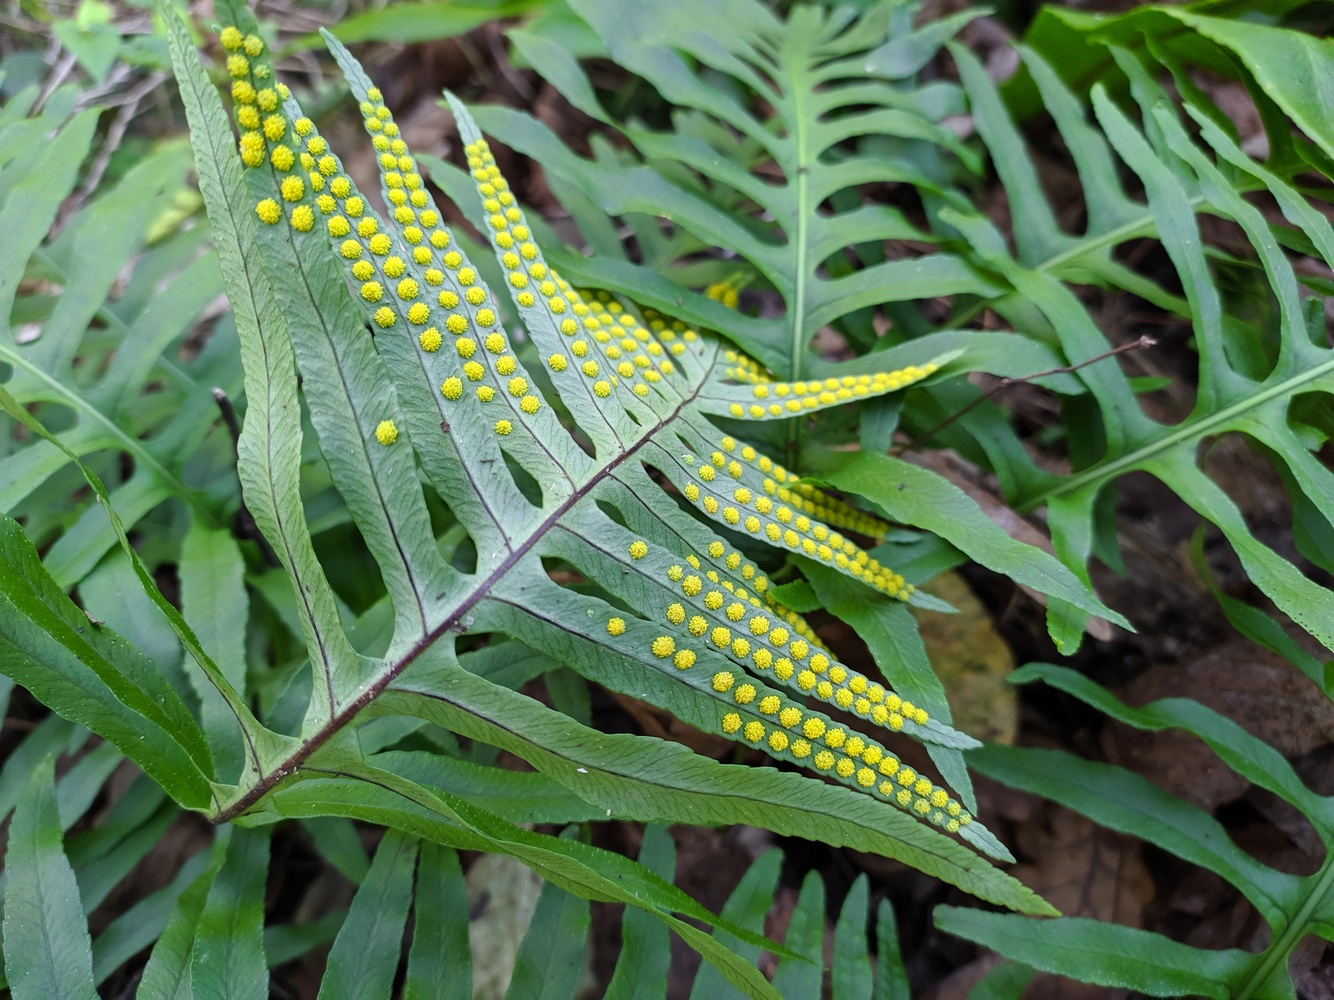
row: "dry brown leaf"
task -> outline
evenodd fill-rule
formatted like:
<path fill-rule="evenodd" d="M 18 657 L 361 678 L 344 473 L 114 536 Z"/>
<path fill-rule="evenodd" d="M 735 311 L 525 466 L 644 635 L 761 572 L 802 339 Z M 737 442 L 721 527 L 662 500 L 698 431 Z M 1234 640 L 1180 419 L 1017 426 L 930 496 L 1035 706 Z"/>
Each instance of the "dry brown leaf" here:
<path fill-rule="evenodd" d="M 1284 659 L 1239 638 L 1183 664 L 1152 667 L 1129 684 L 1121 694 L 1128 703 L 1138 706 L 1167 697 L 1190 697 L 1228 717 L 1287 756 L 1298 756 L 1330 742 L 1334 735 L 1334 707 L 1309 680 Z M 1242 795 L 1249 783 L 1226 766 L 1198 739 L 1177 731 L 1148 733 L 1111 723 L 1103 730 L 1103 747 L 1110 760 L 1141 773 L 1170 792 L 1209 811 Z"/>
<path fill-rule="evenodd" d="M 1012 873 L 1067 915 L 1088 918 L 1134 927 L 1142 926 L 1145 906 L 1154 895 L 1154 884 L 1139 855 L 1137 842 L 1096 825 L 1084 816 L 1062 809 L 1050 812 L 1047 824 L 1022 827 L 1016 833 L 1017 846 L 1024 855 L 1037 860 L 1016 866 Z M 1102 1000 L 1126 995 L 1121 991 L 1081 983 L 1040 972 L 1029 984 L 1024 996 L 1049 1000 Z"/>
<path fill-rule="evenodd" d="M 943 573 L 932 579 L 932 593 L 960 610 L 956 615 L 924 615 L 919 620 L 919 627 L 931 662 L 947 693 L 955 727 L 979 739 L 1007 744 L 1013 743 L 1017 726 L 1017 694 L 1006 680 L 1014 668 L 1014 656 L 994 627 L 987 611 L 958 573 Z"/>

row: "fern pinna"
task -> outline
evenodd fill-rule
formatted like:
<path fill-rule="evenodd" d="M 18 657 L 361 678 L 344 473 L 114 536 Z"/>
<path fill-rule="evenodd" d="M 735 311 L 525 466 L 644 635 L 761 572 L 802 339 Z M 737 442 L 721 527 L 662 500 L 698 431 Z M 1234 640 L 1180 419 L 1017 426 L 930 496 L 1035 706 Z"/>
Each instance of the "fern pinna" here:
<path fill-rule="evenodd" d="M 251 14 L 240 3 L 219 4 L 243 173 L 226 160 L 221 110 L 181 32 L 172 41 L 206 197 L 245 344 L 250 411 L 240 446 L 246 502 L 292 578 L 313 667 L 312 696 L 297 740 L 281 742 L 272 761 L 246 772 L 215 818 L 314 809 L 296 788 L 333 769 L 344 777 L 371 774 L 343 737 L 349 722 L 411 714 L 516 752 L 582 797 L 628 818 L 763 823 L 777 829 L 892 854 L 988 899 L 1028 912 L 1051 912 L 1043 901 L 950 838 L 951 833 L 996 859 L 1010 854 L 974 816 L 959 752 L 978 744 L 914 702 L 910 676 L 894 690 L 838 661 L 802 617 L 777 599 L 759 560 L 767 548 L 813 560 L 896 601 L 939 607 L 852 538 L 882 538 L 887 522 L 815 487 L 746 443 L 746 427 L 893 392 L 945 374 L 957 351 L 894 370 L 784 383 L 710 334 L 606 294 L 574 288 L 547 264 L 523 213 L 466 110 L 450 96 L 503 285 L 526 332 L 514 337 L 502 323 L 503 306 L 445 224 L 381 95 L 343 46 L 325 36 L 357 99 L 376 156 L 387 219 L 377 213 L 274 72 Z M 455 646 L 460 635 L 506 634 L 611 690 L 648 701 L 690 724 L 831 780 L 844 789 L 789 773 L 721 765 L 646 738 L 604 736 L 459 668 Z M 376 657 L 356 649 L 333 612 L 334 598 L 313 556 L 289 460 L 299 423 L 281 389 L 294 359 L 323 455 L 384 580 L 393 608 L 392 638 Z M 888 745 L 899 734 L 919 739 L 965 781 L 956 796 L 907 764 Z M 436 539 L 421 477 L 439 494 L 471 544 L 447 550 Z M 573 567 L 587 585 L 561 586 L 543 560 Z M 851 713 L 860 725 L 840 725 L 825 708 Z"/>

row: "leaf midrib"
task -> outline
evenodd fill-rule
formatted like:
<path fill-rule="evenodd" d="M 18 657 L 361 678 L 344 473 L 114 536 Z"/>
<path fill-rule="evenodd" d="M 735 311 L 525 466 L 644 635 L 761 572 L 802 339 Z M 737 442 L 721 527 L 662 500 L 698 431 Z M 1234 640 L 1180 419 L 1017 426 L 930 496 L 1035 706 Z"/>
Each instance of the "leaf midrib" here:
<path fill-rule="evenodd" d="M 1115 477 L 1172 448 L 1191 439 L 1202 437 L 1217 429 L 1222 429 L 1235 418 L 1272 400 L 1295 392 L 1304 385 L 1334 372 L 1334 355 L 1322 364 L 1276 383 L 1258 393 L 1195 421 L 1190 421 L 1155 440 L 1115 459 L 1099 464 L 1061 481 L 1050 489 L 1019 505 L 1020 512 L 1026 513 L 1059 496 L 1079 490 L 1088 485 Z"/>
<path fill-rule="evenodd" d="M 1235 1000 L 1249 1000 L 1264 984 L 1276 967 L 1285 960 L 1298 941 L 1308 933 L 1308 924 L 1312 913 L 1334 886 L 1334 855 L 1327 855 L 1323 869 L 1314 880 L 1312 891 L 1307 894 L 1301 905 L 1283 930 L 1273 936 L 1269 946 L 1235 995 Z"/>
<path fill-rule="evenodd" d="M 297 750 L 264 774 L 240 796 L 210 818 L 216 824 L 227 822 L 242 814 L 289 775 L 384 691 L 387 686 L 444 634 L 455 630 L 466 614 L 490 593 L 491 589 L 515 567 L 561 519 L 618 468 L 633 457 L 663 429 L 678 419 L 695 400 L 709 379 L 717 358 L 716 354 L 691 389 L 667 416 L 644 428 L 637 439 L 587 478 L 519 543 L 514 545 L 500 562 L 468 592 L 462 595 L 452 611 L 415 641 L 399 658 L 386 666 L 357 697 L 333 714 L 327 723 L 304 740 Z"/>

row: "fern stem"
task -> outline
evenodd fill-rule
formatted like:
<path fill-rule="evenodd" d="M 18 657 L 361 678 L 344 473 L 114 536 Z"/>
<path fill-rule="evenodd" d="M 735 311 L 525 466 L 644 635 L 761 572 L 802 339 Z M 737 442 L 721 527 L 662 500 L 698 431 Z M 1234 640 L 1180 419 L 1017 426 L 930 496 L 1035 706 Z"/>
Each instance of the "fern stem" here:
<path fill-rule="evenodd" d="M 1311 930 L 1309 926 L 1311 915 L 1324 900 L 1334 883 L 1334 852 L 1329 852 L 1328 847 L 1323 867 L 1297 911 L 1281 932 L 1274 935 L 1269 945 L 1262 954 L 1261 959 L 1243 982 L 1233 1000 L 1246 1000 L 1257 995 L 1275 969 L 1284 962 L 1300 940 Z"/>
<path fill-rule="evenodd" d="M 807 297 L 809 218 L 812 208 L 808 204 L 810 163 L 808 157 L 808 128 L 803 106 L 806 92 L 801 81 L 794 79 L 792 88 L 796 129 L 796 226 L 794 280 L 794 293 L 791 309 L 792 326 L 790 344 L 789 382 L 802 379 L 803 355 L 805 347 L 806 301 Z M 800 424 L 799 420 L 788 420 L 786 465 L 797 469 Z"/>
<path fill-rule="evenodd" d="M 1131 470 L 1143 462 L 1193 438 L 1203 437 L 1215 429 L 1224 430 L 1233 419 L 1276 398 L 1294 393 L 1303 385 L 1314 382 L 1334 372 L 1334 357 L 1312 369 L 1299 373 L 1219 411 L 1195 421 L 1188 421 L 1162 437 L 1114 460 L 1096 465 L 1060 481 L 1051 488 L 1036 496 L 1022 501 L 1017 506 L 1020 513 L 1027 513 L 1048 502 L 1052 498 L 1076 491 L 1091 484 L 1113 478 Z"/>
<path fill-rule="evenodd" d="M 702 381 L 669 413 L 652 426 L 642 428 L 638 441 L 618 453 L 566 498 L 523 539 L 514 545 L 502 560 L 468 592 L 461 595 L 456 606 L 435 626 L 427 629 L 394 661 L 386 664 L 355 698 L 336 712 L 317 730 L 304 739 L 294 752 L 261 775 L 234 800 L 208 818 L 214 825 L 229 822 L 244 813 L 298 768 L 325 743 L 350 723 L 361 710 L 370 704 L 409 666 L 435 642 L 448 633 L 456 630 L 470 610 L 487 597 L 492 587 L 532 550 L 561 519 L 619 467 L 639 454 L 640 448 L 696 401 Z"/>

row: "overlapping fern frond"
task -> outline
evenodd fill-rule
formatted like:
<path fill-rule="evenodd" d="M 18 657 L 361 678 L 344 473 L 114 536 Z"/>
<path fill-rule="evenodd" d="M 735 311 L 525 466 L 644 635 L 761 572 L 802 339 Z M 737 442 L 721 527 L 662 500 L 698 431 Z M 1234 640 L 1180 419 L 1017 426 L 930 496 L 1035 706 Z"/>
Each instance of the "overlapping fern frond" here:
<path fill-rule="evenodd" d="M 567 889 L 644 906 L 683 932 L 672 911 L 710 918 L 680 893 L 577 845 L 525 832 L 447 790 L 394 773 L 387 758 L 349 739 L 362 721 L 404 716 L 512 751 L 609 816 L 754 824 L 893 855 L 999 903 L 1040 912 L 1046 905 L 951 838 L 1004 858 L 1007 852 L 970 814 L 971 794 L 958 752 L 976 743 L 950 727 L 942 700 L 915 663 L 889 675 L 896 690 L 837 661 L 802 617 L 776 599 L 762 565 L 794 559 L 896 607 L 933 603 L 856 541 L 885 535 L 884 520 L 801 479 L 747 439 L 765 424 L 887 394 L 960 370 L 957 347 L 878 370 L 853 369 L 788 380 L 678 319 L 567 284 L 551 267 L 465 110 L 454 104 L 509 302 L 498 302 L 444 225 L 382 99 L 345 50 L 331 42 L 360 102 L 391 216 L 380 218 L 277 80 L 248 10 L 233 4 L 223 36 L 240 134 L 239 148 L 182 30 L 171 36 L 215 242 L 241 337 L 248 407 L 239 465 L 247 506 L 294 585 L 291 615 L 308 642 L 310 687 L 290 686 L 257 720 L 246 700 L 244 675 L 220 667 L 211 654 L 227 637 L 199 634 L 163 600 L 113 512 L 111 524 L 142 583 L 200 669 L 198 725 L 134 651 L 99 635 L 75 642 L 77 610 L 33 558 L 21 531 L 7 532 L 7 599 L 16 620 L 39 621 L 57 645 L 15 627 L 14 675 L 156 774 L 184 804 L 217 818 L 339 815 L 373 819 L 445 844 L 512 852 Z M 502 633 L 613 690 L 648 700 L 687 722 L 826 778 L 720 764 L 652 739 L 603 735 L 459 665 L 458 637 Z M 322 455 L 384 582 L 393 624 L 349 637 L 313 547 L 298 491 L 297 369 Z M 907 736 L 927 742 L 965 800 L 901 762 L 891 743 Z M 1046 589 L 1095 613 L 1109 613 L 1049 558 Z M 551 560 L 577 572 L 581 586 L 561 586 L 546 569 Z M 455 524 L 454 545 L 442 549 L 431 517 Z M 113 508 L 95 469 L 78 464 L 110 512 Z M 730 970 L 726 952 L 693 935 L 691 941 Z M 124 720 L 99 717 L 98 699 L 115 700 Z M 427 507 L 421 476 L 448 507 Z M 513 310 L 526 329 L 507 334 L 502 318 Z M 31 415 L 8 405 L 12 416 L 45 435 Z M 751 986 L 754 972 L 728 972 Z"/>
<path fill-rule="evenodd" d="M 1005 852 L 946 790 L 902 764 L 884 740 L 899 732 L 954 749 L 975 745 L 914 703 L 833 659 L 801 617 L 775 600 L 752 555 L 757 542 L 796 552 L 898 600 L 913 601 L 915 588 L 863 550 L 847 533 L 877 536 L 884 522 L 804 482 L 739 438 L 748 422 L 783 418 L 893 391 L 937 375 L 952 353 L 889 372 L 782 382 L 708 335 L 601 295 L 580 293 L 550 268 L 466 111 L 454 103 L 494 250 L 536 359 L 521 360 L 494 297 L 446 229 L 386 106 L 347 51 L 329 41 L 358 97 L 392 219 L 381 218 L 351 182 L 311 120 L 279 89 L 243 10 L 234 11 L 239 24 L 224 35 L 234 100 L 257 256 L 306 381 L 306 400 L 325 456 L 385 580 L 396 618 L 387 654 L 374 661 L 355 658 L 311 612 L 308 623 L 316 689 L 303 726 L 302 760 L 382 692 L 428 712 L 438 693 L 407 670 L 418 659 L 444 664 L 454 635 L 503 631 L 610 688 L 652 701 L 706 731 L 718 732 L 819 773 L 1002 856 Z M 416 461 L 476 546 L 475 564 L 465 572 L 446 563 L 435 546 L 416 474 Z M 602 597 L 556 585 L 541 560 L 559 559 L 602 588 Z M 237 814 L 278 783 L 266 774 L 223 813 Z M 865 725 L 851 732 L 814 707 L 820 703 L 853 712 Z M 262 526 L 282 536 L 263 499 L 251 504 Z M 367 312 L 375 335 L 353 335 Z M 721 431 L 709 417 L 732 420 L 736 435 Z"/>
<path fill-rule="evenodd" d="M 578 842 L 533 833 L 518 824 L 613 818 L 747 824 L 891 856 L 1025 913 L 1050 907 L 980 856 L 1009 856 L 972 813 L 973 799 L 961 751 L 976 744 L 951 725 L 907 610 L 941 607 L 869 548 L 890 526 L 867 506 L 823 490 L 764 453 L 813 413 L 897 395 L 964 371 L 975 343 L 945 341 L 886 358 L 884 365 L 827 367 L 804 378 L 736 351 L 711 331 L 561 278 L 533 239 L 526 219 L 465 111 L 456 105 L 499 281 L 489 288 L 442 223 L 395 123 L 360 67 L 337 45 L 381 166 L 384 218 L 356 190 L 315 126 L 278 84 L 250 13 L 234 4 L 223 37 L 239 127 L 240 148 L 189 39 L 172 19 L 171 41 L 216 252 L 181 272 L 190 290 L 149 310 L 141 323 L 165 344 L 217 289 L 211 268 L 219 262 L 240 339 L 247 411 L 237 465 L 248 510 L 282 572 L 247 567 L 243 547 L 222 527 L 231 470 L 170 492 L 198 448 L 212 395 L 181 379 L 146 412 L 137 393 L 159 373 L 177 374 L 152 351 L 122 351 L 95 374 L 73 371 L 70 358 L 93 356 L 42 330 L 35 351 L 64 344 L 44 377 L 59 399 L 16 380 L 0 400 L 29 442 L 21 461 L 80 476 L 104 512 L 80 512 L 90 529 L 57 537 L 43 564 L 33 544 L 59 534 L 22 504 L 0 538 L 5 673 L 57 713 L 107 739 L 98 762 L 125 754 L 181 806 L 220 821 L 367 819 L 448 847 L 487 849 L 520 858 L 554 884 L 581 896 L 643 907 L 699 949 L 734 985 L 769 996 L 763 976 L 677 914 L 718 925 L 717 919 L 662 879 Z M 653 703 L 701 729 L 767 754 L 786 769 L 724 764 L 659 739 L 598 733 L 572 715 L 517 693 L 525 679 L 566 665 L 611 690 Z M 233 847 L 244 854 L 235 877 L 264 862 L 257 840 L 236 834 L 197 885 L 185 888 L 205 861 L 200 854 L 137 933 L 93 945 L 100 977 L 114 957 L 162 932 L 163 961 L 183 961 L 216 893 L 221 907 L 245 888 L 219 876 Z M 802 617 L 775 595 L 772 573 L 799 570 L 850 620 L 868 615 L 867 635 L 894 634 L 898 656 L 872 678 L 839 662 Z M 1003 536 L 975 508 L 952 511 L 950 534 L 1090 613 L 1110 615 L 1067 570 Z M 127 534 L 166 497 L 178 497 L 192 510 L 177 565 L 180 610 L 158 588 L 155 569 L 177 555 L 139 552 Z M 143 255 L 143 284 L 105 304 L 105 281 L 60 299 L 67 321 L 77 305 L 114 326 L 146 303 L 181 256 Z M 345 606 L 323 568 L 343 555 L 317 536 L 350 521 L 374 563 L 365 605 Z M 523 757 L 541 776 L 517 776 L 453 741 L 436 740 L 441 756 L 425 771 L 394 748 L 401 734 L 454 734 Z M 342 507 L 325 503 L 315 532 L 302 502 L 303 404 Z M 245 644 L 246 629 L 267 613 L 251 587 L 304 643 L 309 663 L 277 641 L 256 667 Z M 937 782 L 902 762 L 896 740 L 925 742 L 945 781 Z M 110 439 L 82 433 L 107 415 L 152 412 L 153 424 L 122 425 Z M 137 793 L 133 800 L 153 816 L 134 836 L 170 820 L 173 808 Z M 131 455 L 133 475 L 124 485 L 100 448 Z M 109 221 L 124 220 L 143 197 L 107 201 Z M 72 739 L 63 729 L 29 743 L 34 754 Z M 919 505 L 939 505 L 936 485 L 905 491 Z M 35 249 L 49 217 L 19 227 Z M 53 401 L 83 414 L 69 435 Z M 79 533 L 78 557 L 65 572 L 61 549 Z M 129 641 L 85 612 L 102 606 Z M 240 965 L 261 978 L 251 941 Z M 19 178 L 46 161 L 25 151 Z M 88 386 L 88 400 L 71 402 L 70 386 Z M 738 312 L 716 313 L 715 321 L 747 322 Z M 58 253 L 41 276 L 59 280 Z M 33 352 L 10 352 L 26 372 Z M 118 541 L 123 554 L 94 565 Z"/>
<path fill-rule="evenodd" d="M 1038 468 L 994 406 L 971 410 L 930 441 L 955 447 L 996 473 L 1010 503 L 1021 509 L 1046 508 L 1058 556 L 1086 579 L 1093 548 L 1114 564 L 1116 543 L 1103 512 L 1115 479 L 1137 469 L 1157 476 L 1223 532 L 1254 580 L 1277 605 L 1327 646 L 1334 647 L 1334 598 L 1248 531 L 1237 507 L 1198 466 L 1200 442 L 1227 433 L 1244 433 L 1274 457 L 1293 498 L 1304 556 L 1328 570 L 1327 513 L 1319 513 L 1334 484 L 1312 452 L 1328 431 L 1310 399 L 1327 394 L 1334 361 L 1269 224 L 1244 194 L 1267 188 L 1292 228 L 1279 238 L 1329 262 L 1328 222 L 1308 204 L 1290 174 L 1320 153 L 1302 157 L 1280 128 L 1273 135 L 1276 168 L 1246 157 L 1222 115 L 1200 96 L 1183 69 L 1173 68 L 1201 147 L 1137 56 L 1113 49 L 1146 120 L 1140 128 L 1103 92 L 1094 93 L 1095 126 L 1058 72 L 1036 51 L 1021 52 L 1026 73 L 1072 157 L 1082 185 L 1088 218 L 1080 234 L 1062 229 L 1007 108 L 974 55 L 952 45 L 962 85 L 909 86 L 910 80 L 968 16 L 908 31 L 909 8 L 878 7 L 857 20 L 802 7 L 786 22 L 748 0 L 728 4 L 728 17 L 746 28 L 717 40 L 699 35 L 703 12 L 687 3 L 630 18 L 604 0 L 577 0 L 571 5 L 605 42 L 609 56 L 686 109 L 665 132 L 608 115 L 583 70 L 536 26 L 516 35 L 518 49 L 581 110 L 618 125 L 643 160 L 631 166 L 579 159 L 533 119 L 511 110 L 489 109 L 479 119 L 496 135 L 532 156 L 605 212 L 620 215 L 669 204 L 671 221 L 699 242 L 676 241 L 654 265 L 686 279 L 698 271 L 679 259 L 696 245 L 711 243 L 739 255 L 731 269 L 780 293 L 789 310 L 783 317 L 719 325 L 732 338 L 767 359 L 790 370 L 821 371 L 804 349 L 817 328 L 831 322 L 871 363 L 948 344 L 968 347 L 971 365 L 1001 376 L 1025 376 L 1065 365 L 1080 366 L 1074 375 L 1048 375 L 1035 382 L 1058 393 L 1071 417 L 1073 473 L 1062 477 Z M 1194 412 L 1170 425 L 1145 414 L 1128 373 L 1108 361 L 1085 365 L 1114 347 L 1071 289 L 1090 283 L 1124 290 L 1193 320 L 1201 364 Z M 1275 297 L 1279 322 L 1269 346 L 1225 315 L 1193 213 L 1205 209 L 1236 221 L 1257 249 Z M 979 164 L 939 122 L 969 108 L 1010 202 L 1015 250 L 958 185 Z M 1184 296 L 1174 295 L 1120 262 L 1116 250 L 1142 236 L 1160 237 L 1183 277 Z M 906 431 L 919 434 L 974 403 L 977 393 L 955 381 L 924 386 L 929 401 L 904 414 Z M 953 296 L 952 326 L 989 307 L 1014 324 L 1014 335 L 932 329 L 911 300 Z M 884 205 L 864 203 L 858 184 L 893 182 L 914 188 L 931 221 L 930 231 L 907 233 L 903 217 Z M 719 310 L 665 283 L 654 287 L 642 268 L 598 266 L 597 271 L 623 289 L 648 286 L 647 302 L 684 298 L 681 312 L 702 319 Z M 855 492 L 895 476 L 897 462 L 863 454 L 825 480 Z M 1167 8 L 1135 15 L 1173 17 L 1223 47 L 1240 45 L 1234 23 Z M 1051 635 L 1064 650 L 1076 646 L 1087 618 L 1058 599 L 1049 606 Z M 884 239 L 936 242 L 941 250 L 899 261 L 883 261 Z M 769 186 L 730 165 L 748 158 L 783 179 Z M 861 308 L 874 300 L 894 325 L 879 337 Z M 1117 156 L 1136 176 L 1147 199 L 1132 196 L 1118 174 Z M 1296 33 L 1288 33 L 1293 59 L 1318 58 Z M 1283 51 L 1283 31 L 1257 28 L 1270 52 Z M 896 518 L 893 491 L 866 492 Z M 1292 99 L 1279 92 L 1269 120 L 1282 121 Z M 789 346 L 779 333 L 788 323 L 797 334 Z M 827 292 L 839 309 L 822 309 Z M 757 123 L 754 108 L 773 109 Z"/>
<path fill-rule="evenodd" d="M 1002 411 L 959 382 L 929 383 L 901 413 L 905 438 L 954 448 L 995 474 L 1012 506 L 1046 512 L 1058 556 L 1085 578 L 1091 557 L 1118 565 L 1113 495 L 1120 476 L 1148 471 L 1223 533 L 1250 577 L 1276 608 L 1330 649 L 1334 647 L 1334 594 L 1316 580 L 1329 569 L 1333 480 L 1320 452 L 1329 440 L 1333 365 L 1325 315 L 1323 268 L 1334 267 L 1334 235 L 1323 207 L 1329 132 L 1296 67 L 1333 65 L 1327 47 L 1297 32 L 1221 19 L 1184 7 L 1142 8 L 1120 19 L 1087 18 L 1053 7 L 1038 20 L 1045 51 L 1021 48 L 1023 94 L 1050 115 L 1082 183 L 1084 220 L 1075 232 L 1062 224 L 1007 104 L 976 58 L 961 45 L 949 48 L 963 86 L 912 87 L 905 77 L 953 32 L 942 22 L 865 49 L 857 69 L 905 80 L 838 86 L 828 72 L 819 100 L 827 109 L 845 92 L 853 122 L 868 103 L 892 101 L 925 117 L 968 110 L 1008 197 L 1013 233 L 1002 232 L 960 189 L 976 162 L 920 130 L 917 142 L 856 137 L 820 153 L 849 178 L 842 211 L 870 214 L 852 185 L 870 156 L 891 146 L 919 169 L 893 167 L 922 200 L 939 253 L 927 254 L 924 273 L 970 274 L 974 282 L 955 284 L 950 326 L 990 309 L 1012 323 L 1011 349 L 1049 349 L 1073 374 L 1037 379 L 1062 405 L 1073 471 L 1063 476 L 1037 467 Z M 796 142 L 788 82 L 821 65 L 817 13 L 797 40 L 759 4 L 733 3 L 728 12 L 753 29 L 721 39 L 701 37 L 697 10 L 629 22 L 599 0 L 575 0 L 572 6 L 606 43 L 606 55 L 692 111 L 673 114 L 671 128 L 657 130 L 610 115 L 588 77 L 537 24 L 516 35 L 517 48 L 581 110 L 619 126 L 639 156 L 617 164 L 575 157 L 538 123 L 516 112 L 488 109 L 479 117 L 490 130 L 541 161 L 597 209 L 633 220 L 650 200 L 673 203 L 676 234 L 646 261 L 687 285 L 701 271 L 683 254 L 718 238 L 723 215 L 749 214 L 721 244 L 742 258 L 717 264 L 779 293 L 790 311 L 799 303 L 791 278 L 768 269 L 765 238 L 791 242 L 806 232 L 774 202 L 795 186 L 785 142 Z M 941 926 L 1041 968 L 1103 984 L 1130 984 L 1153 995 L 1291 996 L 1283 959 L 1306 933 L 1328 933 L 1330 860 L 1307 879 L 1281 875 L 1234 848 L 1216 821 L 1128 772 L 1050 751 L 986 748 L 974 758 L 994 778 L 1064 803 L 1115 829 L 1139 835 L 1221 875 L 1257 906 L 1274 933 L 1262 953 L 1198 951 L 1146 932 L 1083 920 L 1040 922 L 963 910 L 944 911 Z M 1199 364 L 1194 408 L 1178 423 L 1154 418 L 1136 396 L 1144 390 L 1117 361 L 1083 364 L 1124 343 L 1102 331 L 1081 295 L 1086 286 L 1122 290 L 1191 322 Z M 1329 847 L 1328 801 L 1309 792 L 1271 748 L 1195 703 L 1175 701 L 1131 710 L 1074 673 L 1042 665 L 1017 679 L 1045 679 L 1132 726 L 1181 728 L 1204 739 L 1230 766 L 1302 811 Z M 1285 556 L 1254 537 L 1237 505 L 1204 468 L 1208 444 L 1228 433 L 1244 435 L 1272 463 L 1288 489 L 1297 557 Z M 1192 77 L 1191 55 L 1246 80 L 1267 124 L 1271 157 L 1263 163 L 1242 151 L 1240 138 Z M 1228 221 L 1253 251 L 1266 302 L 1250 324 L 1228 313 L 1216 270 L 1231 254 L 1203 239 L 1200 212 Z M 893 463 L 864 454 L 842 462 L 825 480 L 866 496 L 907 523 L 933 526 L 928 513 L 897 502 Z M 837 330 L 860 350 L 939 342 L 960 334 L 934 331 L 910 303 L 884 307 L 892 329 L 877 339 L 864 315 L 834 319 Z M 1262 611 L 1225 598 L 1227 614 L 1244 634 L 1283 655 L 1328 695 L 1330 671 Z M 1161 240 L 1180 279 L 1180 292 L 1162 286 L 1126 264 L 1125 246 L 1146 237 Z M 786 184 L 779 195 L 725 168 L 747 148 L 757 164 L 780 164 Z M 1065 650 L 1076 644 L 1087 618 L 1058 601 L 1050 603 L 1049 628 Z M 1094 88 L 1089 103 L 1073 87 L 1088 57 L 1119 86 Z M 1011 377 L 1056 367 L 1005 368 L 980 339 L 969 347 L 980 368 Z M 880 244 L 867 242 L 852 266 L 887 275 Z M 692 315 L 715 316 L 716 306 L 663 286 Z M 885 300 L 940 293 L 928 283 L 887 287 Z M 724 328 L 739 341 L 782 321 L 756 319 Z M 747 132 L 756 109 L 772 109 L 764 147 Z M 601 269 L 628 289 L 645 281 L 645 270 Z M 590 244 L 599 232 L 596 210 L 577 217 Z M 1145 25 L 1167 24 L 1191 37 L 1167 42 Z M 826 258 L 815 281 L 830 281 L 840 263 Z M 789 56 L 809 45 L 774 74 L 773 51 Z M 700 83 L 686 68 L 699 66 L 712 76 Z M 1297 269 L 1286 249 L 1315 263 Z M 1266 215 L 1258 192 L 1283 216 Z"/>

